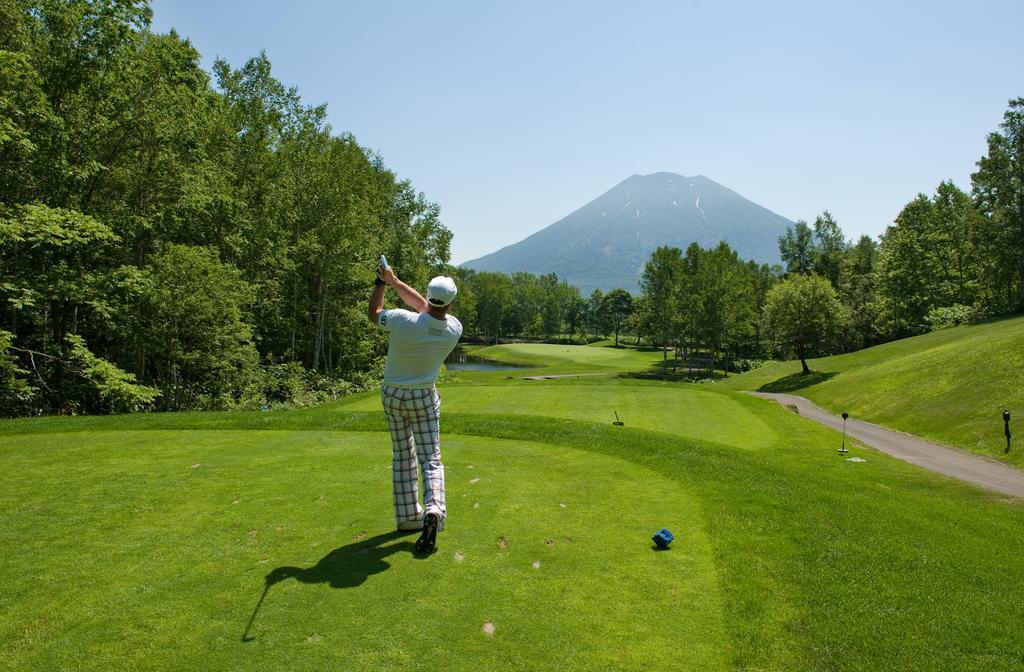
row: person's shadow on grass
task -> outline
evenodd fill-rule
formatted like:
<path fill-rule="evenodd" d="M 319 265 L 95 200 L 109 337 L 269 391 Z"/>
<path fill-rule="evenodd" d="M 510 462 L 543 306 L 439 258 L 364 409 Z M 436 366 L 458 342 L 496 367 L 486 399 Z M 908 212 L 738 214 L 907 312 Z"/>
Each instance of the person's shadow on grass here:
<path fill-rule="evenodd" d="M 391 566 L 385 559 L 392 554 L 404 551 L 413 552 L 414 546 L 412 542 L 397 543 L 386 546 L 388 542 L 410 534 L 409 532 L 392 531 L 334 549 L 318 561 L 316 565 L 308 568 L 285 566 L 275 568 L 265 578 L 266 585 L 271 586 L 287 579 L 293 578 L 303 583 L 326 583 L 333 588 L 348 588 L 358 586 L 365 582 L 369 576 L 382 572 Z"/>
<path fill-rule="evenodd" d="M 272 586 L 288 579 L 293 579 L 309 584 L 325 583 L 334 588 L 349 588 L 361 585 L 372 575 L 388 569 L 391 565 L 384 559 L 393 554 L 404 551 L 414 552 L 414 544 L 408 541 L 386 545 L 390 541 L 409 535 L 410 532 L 392 531 L 334 549 L 318 561 L 316 565 L 306 568 L 287 566 L 278 567 L 267 574 L 263 592 L 242 635 L 242 642 L 252 642 L 255 638 L 250 632 L 262 604 Z"/>

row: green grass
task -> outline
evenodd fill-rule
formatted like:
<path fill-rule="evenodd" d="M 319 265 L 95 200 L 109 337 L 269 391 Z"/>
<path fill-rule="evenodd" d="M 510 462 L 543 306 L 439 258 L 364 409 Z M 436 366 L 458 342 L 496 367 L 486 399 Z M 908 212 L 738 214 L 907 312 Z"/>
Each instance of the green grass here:
<path fill-rule="evenodd" d="M 488 373 L 460 371 L 456 375 L 474 380 L 497 380 L 512 376 L 537 375 L 596 374 L 601 373 L 610 375 L 627 372 L 651 370 L 658 366 L 662 358 L 662 353 L 656 349 L 631 347 L 623 345 L 617 348 L 610 344 L 603 342 L 587 346 L 534 344 L 515 344 L 492 346 L 467 346 L 466 351 L 473 355 L 502 363 L 522 365 L 528 368 L 513 371 Z"/>
<path fill-rule="evenodd" d="M 94 670 L 133 667 L 152 669 L 350 669 L 440 669 L 419 655 L 423 647 L 436 648 L 444 669 L 498 669 L 504 661 L 549 659 L 596 670 L 648 660 L 668 666 L 672 646 L 685 645 L 702 667 L 721 668 L 727 651 L 714 565 L 695 502 L 664 477 L 633 463 L 571 449 L 551 451 L 547 445 L 446 435 L 446 461 L 452 529 L 442 534 L 443 551 L 423 562 L 411 554 L 413 536 L 391 536 L 389 452 L 387 435 L 371 432 L 161 430 L 44 435 L 26 452 L 17 440 L 0 439 L 0 454 L 7 469 L 35 475 L 31 481 L 4 477 L 5 549 L 19 548 L 2 559 L 7 593 L 16 578 L 14 599 L 0 615 L 4 669 L 75 669 L 84 658 Z M 626 540 L 646 537 L 654 520 L 689 532 L 689 543 L 664 554 Z M 268 574 L 277 577 L 252 625 L 250 644 L 240 640 Z M 603 525 L 604 513 L 590 503 L 607 498 L 618 503 L 616 528 Z M 674 599 L 635 601 L 635 596 L 656 589 Z M 496 624 L 496 636 L 485 640 L 479 631 L 487 620 Z M 638 630 L 629 634 L 617 626 L 627 620 Z M 671 627 L 692 619 L 697 628 Z M 58 644 L 70 636 L 78 643 L 74 647 Z"/>
<path fill-rule="evenodd" d="M 683 387 L 670 384 L 642 384 L 616 380 L 599 379 L 582 385 L 577 380 L 549 381 L 519 381 L 497 384 L 451 387 L 442 391 L 444 405 L 461 413 L 499 414 L 507 411 L 510 398 L 514 398 L 516 414 L 562 418 L 611 424 L 617 415 L 626 425 L 748 449 L 761 449 L 776 442 L 779 438 L 759 416 L 760 406 L 738 395 L 726 395 L 696 386 Z M 380 405 L 379 394 L 366 394 L 346 401 L 338 407 L 354 411 L 375 412 Z"/>
<path fill-rule="evenodd" d="M 1019 465 L 1024 464 L 1024 441 L 1006 455 L 1001 410 L 1010 409 L 1016 428 L 1024 421 L 1024 318 L 1015 318 L 982 325 L 964 326 L 906 339 L 848 354 L 809 361 L 813 376 L 801 376 L 799 362 L 775 363 L 715 384 L 726 388 L 794 392 L 836 412 L 847 411 L 853 416 Z M 1016 433 L 1024 439 L 1024 431 L 1017 429 Z"/>
<path fill-rule="evenodd" d="M 1014 670 L 1024 665 L 1024 505 L 855 446 L 856 464 L 836 456 L 839 436 L 772 403 L 710 386 L 595 378 L 551 381 L 494 381 L 443 387 L 442 423 L 450 526 L 439 537 L 439 552 L 424 560 L 411 555 L 412 537 L 391 535 L 389 444 L 375 394 L 302 411 L 39 419 L 0 423 L 0 636 L 2 669 L 278 669 L 419 670 L 537 669 Z M 669 552 L 652 551 L 649 535 L 666 525 L 678 536 Z M 270 586 L 249 631 L 253 641 L 241 640 L 269 576 Z M 627 425 L 611 426 L 615 409 Z"/>

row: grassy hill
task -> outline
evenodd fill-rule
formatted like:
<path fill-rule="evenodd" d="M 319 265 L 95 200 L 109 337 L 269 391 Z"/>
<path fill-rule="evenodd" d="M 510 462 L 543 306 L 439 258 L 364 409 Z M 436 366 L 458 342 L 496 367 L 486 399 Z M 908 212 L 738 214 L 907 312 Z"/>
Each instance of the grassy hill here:
<path fill-rule="evenodd" d="M 999 458 L 1019 465 L 1024 464 L 1024 318 L 1013 318 L 987 324 L 957 327 L 885 344 L 853 353 L 809 361 L 814 374 L 801 377 L 799 362 L 775 363 L 718 383 L 727 389 L 790 392 L 807 397 L 823 407 L 877 423 L 988 456 Z M 1001 410 L 1009 408 L 1017 439 L 1013 450 L 1006 455 Z"/>
<path fill-rule="evenodd" d="M 857 464 L 835 455 L 837 435 L 772 403 L 712 386 L 601 377 L 529 381 L 459 371 L 462 383 L 443 386 L 442 448 L 446 463 L 449 522 L 435 555 L 420 559 L 411 553 L 413 537 L 394 534 L 390 495 L 390 441 L 375 392 L 320 407 L 288 412 L 156 414 L 107 418 L 45 418 L 0 423 L 0 641 L 0 669 L 69 669 L 624 670 L 647 669 L 1014 670 L 1022 657 L 1018 623 L 1024 621 L 1024 505 L 856 446 Z M 548 347 L 555 368 L 601 370 L 594 358 L 607 358 L 613 373 L 626 356 L 643 368 L 652 353 Z M 649 536 L 665 526 L 678 537 L 668 552 L 653 551 Z M 505 356 L 544 359 L 544 346 L 505 346 Z M 627 424 L 611 426 L 614 409 Z"/>

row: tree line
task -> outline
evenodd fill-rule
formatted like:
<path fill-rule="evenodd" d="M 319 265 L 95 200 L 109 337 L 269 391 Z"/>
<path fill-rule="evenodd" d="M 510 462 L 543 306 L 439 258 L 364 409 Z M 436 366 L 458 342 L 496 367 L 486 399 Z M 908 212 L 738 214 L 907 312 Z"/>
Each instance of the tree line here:
<path fill-rule="evenodd" d="M 465 310 L 467 331 L 493 341 L 501 337 L 587 340 L 626 333 L 640 341 L 683 355 L 698 352 L 711 357 L 724 369 L 743 369 L 769 357 L 799 357 L 805 364 L 808 357 L 853 350 L 931 330 L 1024 311 L 1024 98 L 1011 100 L 998 131 L 988 135 L 988 153 L 979 159 L 969 193 L 944 180 L 931 196 L 920 194 L 905 206 L 877 241 L 866 235 L 854 241 L 847 238 L 835 218 L 826 210 L 811 223 L 800 220 L 778 240 L 782 265 L 770 266 L 742 260 L 725 242 L 706 250 L 693 243 L 684 251 L 670 246 L 656 249 L 644 267 L 638 297 L 620 288 L 583 299 L 576 289 L 553 275 L 478 273 L 459 269 L 466 296 L 458 310 Z"/>
<path fill-rule="evenodd" d="M 439 208 L 387 168 L 382 158 L 329 126 L 325 107 L 309 105 L 274 77 L 263 53 L 237 68 L 218 59 L 210 77 L 188 39 L 150 31 L 151 9 L 145 0 L 0 0 L 0 415 L 255 407 L 358 390 L 379 377 L 386 341 L 362 317 L 377 255 L 384 252 L 406 281 L 421 287 L 435 273 L 455 274 L 461 291 L 454 311 L 472 335 L 492 342 L 504 337 L 575 341 L 624 335 L 679 352 L 708 352 L 726 368 L 769 356 L 802 357 L 851 350 L 936 328 L 1024 311 L 1024 98 L 1011 101 L 998 131 L 991 133 L 967 193 L 948 181 L 909 202 L 877 242 L 866 236 L 850 242 L 829 212 L 792 227 L 779 241 L 783 266 L 769 267 L 740 259 L 728 246 L 656 249 L 643 272 L 640 295 L 617 289 L 588 296 L 555 275 L 485 273 L 449 267 L 451 232 L 441 224 Z"/>
<path fill-rule="evenodd" d="M 308 395 L 336 394 L 373 378 L 379 373 L 383 339 L 365 323 L 365 304 L 377 255 L 385 253 L 409 282 L 421 284 L 448 265 L 451 233 L 439 222 L 439 209 L 348 134 L 332 132 L 324 106 L 312 106 L 272 76 L 270 62 L 263 53 L 236 69 L 219 59 L 210 78 L 191 43 L 175 33 L 153 34 L 149 3 L 137 0 L 0 0 L 0 415 L 258 406 Z"/>
<path fill-rule="evenodd" d="M 588 298 L 583 298 L 579 289 L 553 273 L 539 275 L 523 272 L 508 274 L 497 272 L 480 272 L 466 268 L 457 268 L 452 271 L 458 283 L 459 295 L 452 312 L 463 322 L 466 334 L 485 342 L 494 343 L 501 339 L 527 339 L 566 342 L 582 342 L 614 334 L 616 338 L 631 310 L 633 295 L 621 288 L 606 292 L 595 290 Z"/>

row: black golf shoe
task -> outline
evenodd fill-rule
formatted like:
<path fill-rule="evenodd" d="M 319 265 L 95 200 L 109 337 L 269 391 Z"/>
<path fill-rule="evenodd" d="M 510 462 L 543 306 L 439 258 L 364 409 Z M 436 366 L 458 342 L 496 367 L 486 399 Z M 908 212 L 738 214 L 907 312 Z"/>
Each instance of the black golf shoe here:
<path fill-rule="evenodd" d="M 435 549 L 437 532 L 439 524 L 439 517 L 435 514 L 431 513 L 426 515 L 423 522 L 423 527 L 421 535 L 415 544 L 415 551 L 418 553 L 432 553 Z"/>

